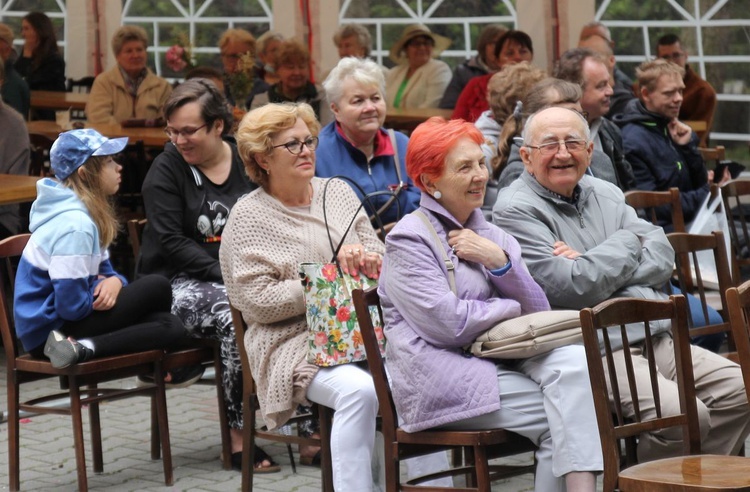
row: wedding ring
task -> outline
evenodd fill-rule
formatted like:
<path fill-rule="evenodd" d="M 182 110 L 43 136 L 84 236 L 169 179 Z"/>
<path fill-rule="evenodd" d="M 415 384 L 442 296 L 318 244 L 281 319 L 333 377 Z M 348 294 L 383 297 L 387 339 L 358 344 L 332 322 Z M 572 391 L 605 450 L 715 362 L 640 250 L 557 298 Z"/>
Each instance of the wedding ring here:
<path fill-rule="evenodd" d="M 347 253 L 351 255 L 353 255 L 354 250 L 352 249 L 348 249 Z"/>
<path fill-rule="evenodd" d="M 456 246 L 455 245 L 451 247 L 453 248 L 451 248 L 453 253 L 455 254 L 456 252 Z"/>

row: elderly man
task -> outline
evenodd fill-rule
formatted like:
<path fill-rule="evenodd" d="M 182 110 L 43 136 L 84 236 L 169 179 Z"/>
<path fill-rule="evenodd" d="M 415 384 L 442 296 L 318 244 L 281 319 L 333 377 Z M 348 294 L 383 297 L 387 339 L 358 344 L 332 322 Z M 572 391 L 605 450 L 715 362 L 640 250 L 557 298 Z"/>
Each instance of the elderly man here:
<path fill-rule="evenodd" d="M 659 289 L 670 277 L 673 269 L 674 253 L 662 229 L 638 218 L 634 210 L 625 204 L 622 192 L 612 184 L 586 175 L 593 148 L 586 122 L 577 112 L 562 108 L 548 108 L 531 116 L 525 127 L 521 152 L 526 172 L 510 186 L 502 190 L 493 211 L 493 221 L 517 239 L 521 246 L 523 257 L 534 279 L 542 286 L 552 306 L 570 309 L 581 309 L 614 297 L 667 298 Z M 750 413 L 739 366 L 718 355 L 701 348 L 691 346 L 703 452 L 713 454 L 737 454 L 750 430 Z M 657 367 L 661 371 L 662 409 L 666 414 L 676 413 L 679 403 L 674 375 L 670 369 L 674 366 L 672 344 L 669 327 L 665 322 L 654 342 Z M 680 454 L 683 445 L 681 430 L 642 434 L 638 446 L 639 460 L 645 460 Z M 643 339 L 643 330 L 634 325 L 628 331 L 636 371 L 647 378 L 647 361 L 640 353 L 637 342 Z M 641 401 L 641 409 L 653 413 L 653 402 Z M 621 385 L 622 399 L 629 400 L 628 387 Z"/>
<path fill-rule="evenodd" d="M 17 58 L 17 55 L 13 47 L 14 34 L 10 27 L 5 24 L 0 24 L 0 60 L 3 63 L 5 71 L 5 80 L 1 90 L 2 100 L 21 114 L 24 118 L 28 117 L 30 105 L 30 95 L 29 88 L 27 84 L 14 68 L 14 64 Z"/>
<path fill-rule="evenodd" d="M 716 92 L 712 86 L 693 71 L 688 63 L 688 51 L 681 46 L 681 42 L 678 36 L 674 34 L 666 34 L 657 40 L 657 56 L 678 65 L 684 70 L 683 80 L 684 84 L 683 99 L 679 114 L 679 119 L 687 121 L 694 120 L 705 121 L 707 126 L 705 131 L 698 132 L 698 136 L 704 143 L 707 135 L 711 128 L 717 101 Z"/>
<path fill-rule="evenodd" d="M 686 222 L 692 221 L 709 191 L 709 182 L 713 177 L 713 173 L 708 173 L 698 147 L 699 143 L 697 135 L 691 131 L 690 127 L 678 120 L 684 90 L 683 69 L 677 65 L 660 59 L 642 63 L 637 70 L 641 99 L 630 102 L 624 113 L 615 117 L 615 122 L 621 126 L 625 155 L 633 168 L 638 189 L 653 191 L 665 191 L 672 187 L 679 188 L 683 213 Z M 656 214 L 662 226 L 668 226 L 672 223 L 669 211 L 659 209 Z M 720 179 L 720 184 L 727 182 L 731 177 L 727 171 Z"/>
<path fill-rule="evenodd" d="M 626 191 L 635 187 L 635 179 L 631 165 L 623 154 L 623 143 L 619 128 L 605 117 L 609 112 L 613 94 L 613 90 L 610 84 L 611 73 L 604 59 L 594 51 L 584 48 L 579 48 L 564 52 L 555 68 L 554 77 L 574 83 L 580 86 L 583 92 L 580 102 L 590 128 L 595 149 L 602 151 L 609 159 L 616 174 L 616 182 L 622 191 Z M 590 173 L 600 178 L 596 173 Z"/>

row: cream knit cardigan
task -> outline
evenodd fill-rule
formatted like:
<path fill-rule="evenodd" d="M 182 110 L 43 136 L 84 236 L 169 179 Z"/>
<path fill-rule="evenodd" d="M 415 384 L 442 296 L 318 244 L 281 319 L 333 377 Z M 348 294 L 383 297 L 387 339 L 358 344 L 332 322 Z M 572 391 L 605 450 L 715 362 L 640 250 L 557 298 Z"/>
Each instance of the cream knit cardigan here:
<path fill-rule="evenodd" d="M 302 285 L 298 271 L 301 262 L 330 262 L 332 255 L 323 218 L 323 187 L 326 179 L 312 178 L 313 194 L 310 212 L 287 207 L 260 188 L 237 201 L 222 234 L 220 261 L 228 296 L 232 304 L 241 311 L 248 327 L 244 342 L 255 381 L 262 414 L 268 428 L 278 428 L 291 417 L 298 403 L 306 403 L 306 391 L 318 368 L 306 362 L 307 348 L 307 327 Z M 346 182 L 334 179 L 329 185 L 326 194 L 326 212 L 334 246 L 340 241 L 346 228 L 361 202 Z M 364 212 L 360 210 L 344 244 L 363 244 L 368 250 L 383 254 L 384 246 L 377 236 Z"/>

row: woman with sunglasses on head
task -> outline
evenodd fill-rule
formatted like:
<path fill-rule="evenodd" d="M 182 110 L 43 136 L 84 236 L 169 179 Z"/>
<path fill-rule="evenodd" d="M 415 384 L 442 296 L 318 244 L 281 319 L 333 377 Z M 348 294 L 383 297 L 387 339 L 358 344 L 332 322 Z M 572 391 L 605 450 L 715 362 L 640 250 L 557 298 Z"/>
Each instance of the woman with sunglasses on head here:
<path fill-rule="evenodd" d="M 144 181 L 142 190 L 148 223 L 144 231 L 141 251 L 137 266 L 138 274 L 160 274 L 170 279 L 173 291 L 172 312 L 182 319 L 192 337 L 220 340 L 223 368 L 223 382 L 232 448 L 232 465 L 241 470 L 242 432 L 242 371 L 218 256 L 224 226 L 230 211 L 239 198 L 256 188 L 246 177 L 234 140 L 228 135 L 233 121 L 223 96 L 214 83 L 206 79 L 196 78 L 180 84 L 165 103 L 164 115 L 167 125 L 165 131 L 170 140 L 163 151 L 154 161 Z M 279 471 L 278 465 L 258 447 L 255 451 L 255 473 Z"/>

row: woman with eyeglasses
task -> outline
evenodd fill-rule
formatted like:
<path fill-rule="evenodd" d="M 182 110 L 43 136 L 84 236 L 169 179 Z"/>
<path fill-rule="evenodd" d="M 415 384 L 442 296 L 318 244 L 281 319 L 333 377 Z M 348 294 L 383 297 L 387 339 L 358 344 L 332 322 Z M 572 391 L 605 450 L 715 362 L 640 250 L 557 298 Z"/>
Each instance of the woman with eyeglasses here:
<path fill-rule="evenodd" d="M 384 249 L 361 206 L 360 201 L 347 183 L 334 179 L 329 182 L 325 196 L 326 225 L 323 214 L 325 179 L 315 177 L 316 153 L 320 126 L 311 107 L 306 103 L 269 104 L 251 111 L 244 117 L 237 132 L 238 147 L 248 176 L 261 187 L 237 202 L 225 229 L 220 252 L 221 267 L 229 298 L 249 325 L 245 342 L 265 423 L 271 428 L 282 426 L 299 405 L 311 400 L 336 410 L 331 435 L 334 489 L 338 491 L 372 491 L 371 461 L 375 438 L 375 427 L 378 403 L 371 377 L 366 370 L 354 363 L 322 368 L 307 362 L 308 333 L 302 287 L 298 271 L 300 262 L 329 262 L 332 255 L 327 229 L 335 244 L 344 239 L 338 258 L 344 272 L 378 278 Z M 345 237 L 346 229 L 352 219 L 355 223 Z"/>
<path fill-rule="evenodd" d="M 170 279 L 173 291 L 172 312 L 182 319 L 190 336 L 220 340 L 223 367 L 222 382 L 224 389 L 231 442 L 233 468 L 241 470 L 242 432 L 242 370 L 219 260 L 219 249 L 225 224 L 230 212 L 239 198 L 256 188 L 246 176 L 236 145 L 229 135 L 232 119 L 223 96 L 214 83 L 207 79 L 195 78 L 182 83 L 173 91 L 164 108 L 165 131 L 170 140 L 162 152 L 154 161 L 143 183 L 142 191 L 148 223 L 144 231 L 140 256 L 137 260 L 137 274 L 160 274 Z M 278 471 L 280 467 L 258 447 L 255 451 L 255 473 Z"/>

